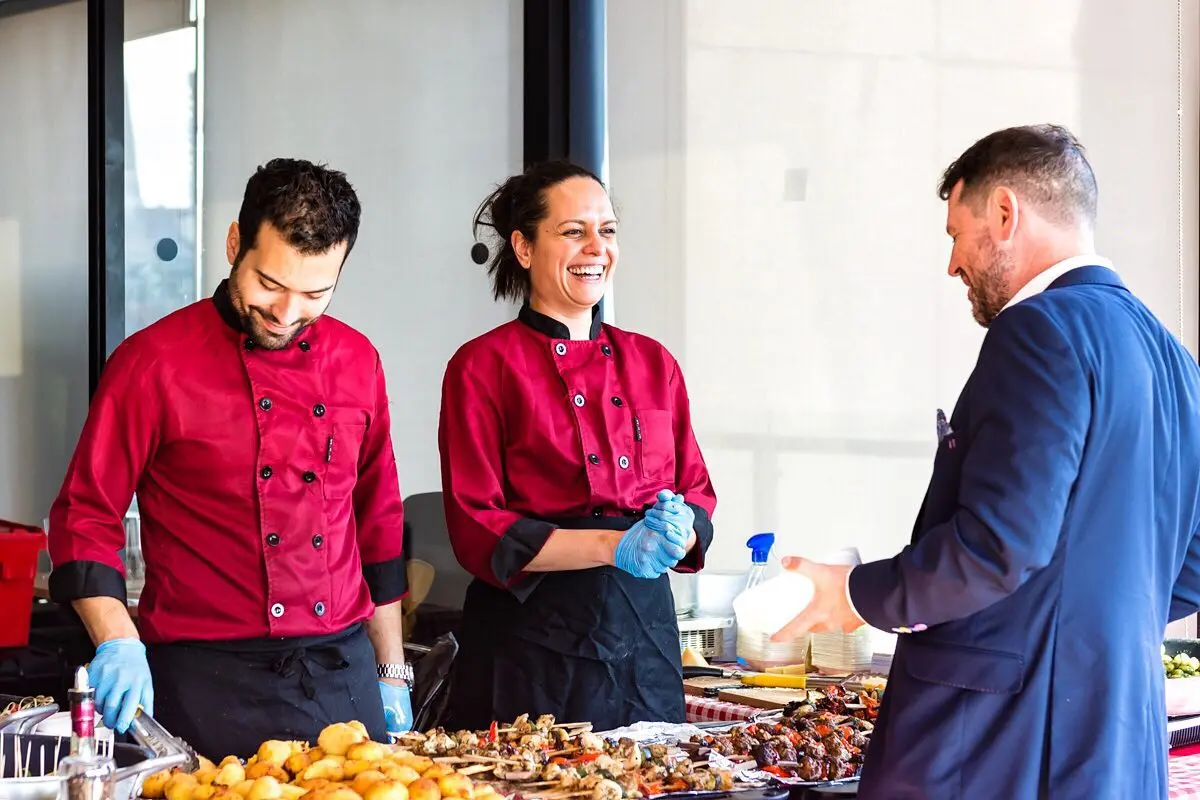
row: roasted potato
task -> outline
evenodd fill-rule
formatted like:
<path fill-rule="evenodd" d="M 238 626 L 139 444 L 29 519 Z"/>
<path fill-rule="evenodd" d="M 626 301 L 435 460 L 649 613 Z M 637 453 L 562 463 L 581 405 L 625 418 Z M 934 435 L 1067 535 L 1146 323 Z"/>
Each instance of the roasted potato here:
<path fill-rule="evenodd" d="M 144 779 L 141 790 L 141 796 L 149 800 L 161 800 L 165 795 L 165 788 L 167 784 L 173 776 L 173 773 L 169 771 L 163 771 L 149 776 Z"/>
<path fill-rule="evenodd" d="M 348 760 L 358 760 L 370 762 L 377 762 L 386 759 L 389 755 L 388 749 L 382 744 L 372 741 L 365 741 L 353 745 L 348 749 L 345 755 Z"/>
<path fill-rule="evenodd" d="M 280 800 L 282 793 L 279 782 L 273 777 L 268 775 L 255 780 L 246 796 L 246 800 Z"/>
<path fill-rule="evenodd" d="M 252 780 L 256 780 L 263 777 L 270 776 L 280 783 L 287 783 L 290 779 L 290 775 L 282 768 L 267 761 L 260 760 L 256 763 L 247 767 L 245 771 L 246 778 Z"/>
<path fill-rule="evenodd" d="M 421 775 L 411 766 L 401 764 L 385 762 L 380 771 L 389 779 L 401 782 L 407 786 L 420 779 Z"/>
<path fill-rule="evenodd" d="M 438 783 L 435 781 L 424 777 L 407 786 L 410 800 L 441 800 L 441 792 Z"/>
<path fill-rule="evenodd" d="M 254 780 L 245 779 L 230 788 L 233 793 L 243 798 L 246 798 L 254 784 Z"/>
<path fill-rule="evenodd" d="M 410 800 L 409 790 L 402 784 L 394 781 L 384 780 L 374 784 L 362 793 L 363 800 Z"/>
<path fill-rule="evenodd" d="M 422 777 L 428 778 L 436 781 L 443 777 L 455 773 L 454 767 L 439 763 L 434 763 L 431 767 L 422 771 Z"/>
<path fill-rule="evenodd" d="M 435 762 L 430 758 L 423 756 L 417 756 L 400 757 L 394 758 L 395 763 L 405 766 L 409 766 L 421 774 L 433 767 Z"/>
<path fill-rule="evenodd" d="M 308 779 L 302 779 L 294 781 L 294 784 L 309 791 L 314 791 L 323 788 L 332 782 L 327 779 L 322 778 Z"/>
<path fill-rule="evenodd" d="M 325 779 L 329 781 L 335 782 L 343 780 L 344 776 L 344 771 L 342 765 L 336 761 L 326 758 L 311 764 L 299 777 L 305 780 L 320 779 Z"/>
<path fill-rule="evenodd" d="M 348 787 L 332 784 L 312 793 L 308 796 L 310 800 L 361 800 L 358 794 Z"/>
<path fill-rule="evenodd" d="M 293 753 L 292 744 L 286 741 L 268 740 L 261 744 L 256 754 L 258 763 L 263 763 L 277 767 L 282 767 Z"/>
<path fill-rule="evenodd" d="M 227 759 L 223 763 L 213 781 L 214 784 L 232 787 L 247 779 L 245 769 L 237 760 L 231 761 Z"/>
<path fill-rule="evenodd" d="M 365 795 L 367 789 L 376 783 L 387 780 L 386 776 L 381 772 L 374 769 L 359 772 L 352 781 L 351 786 L 359 795 Z"/>
<path fill-rule="evenodd" d="M 313 763 L 313 758 L 310 751 L 306 752 L 301 751 L 292 753 L 285 763 L 285 767 L 291 775 L 299 775 L 309 766 Z"/>
<path fill-rule="evenodd" d="M 318 738 L 318 746 L 328 755 L 335 755 L 344 756 L 351 746 L 367 741 L 368 737 L 364 731 L 344 723 L 335 723 L 323 729 Z"/>
<path fill-rule="evenodd" d="M 372 741 L 360 721 L 331 724 L 322 730 L 314 747 L 306 742 L 274 739 L 262 742 L 255 754 L 245 761 L 228 755 L 217 764 L 201 757 L 200 769 L 191 774 L 175 771 L 157 773 L 144 779 L 140 794 L 142 800 L 503 800 L 491 786 L 476 783 L 450 766 L 408 750 Z"/>
<path fill-rule="evenodd" d="M 469 777 L 458 773 L 454 772 L 438 778 L 438 784 L 440 792 L 443 797 L 456 797 L 469 799 L 473 797 L 473 783 Z"/>
<path fill-rule="evenodd" d="M 167 782 L 164 788 L 164 797 L 168 800 L 190 800 L 192 792 L 199 784 L 192 775 L 185 773 L 175 773 Z"/>

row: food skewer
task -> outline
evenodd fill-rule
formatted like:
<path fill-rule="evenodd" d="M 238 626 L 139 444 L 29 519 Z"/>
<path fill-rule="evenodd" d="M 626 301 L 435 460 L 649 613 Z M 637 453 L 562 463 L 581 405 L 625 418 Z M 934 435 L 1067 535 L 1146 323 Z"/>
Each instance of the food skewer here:
<path fill-rule="evenodd" d="M 494 766 L 485 764 L 478 764 L 476 765 L 467 767 L 457 770 L 461 774 L 469 776 L 490 772 L 494 770 Z"/>

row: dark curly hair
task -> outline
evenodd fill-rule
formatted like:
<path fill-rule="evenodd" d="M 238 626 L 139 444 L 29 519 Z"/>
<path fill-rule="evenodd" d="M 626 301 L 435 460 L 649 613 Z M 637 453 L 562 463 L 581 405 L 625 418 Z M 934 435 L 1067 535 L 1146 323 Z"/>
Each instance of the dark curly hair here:
<path fill-rule="evenodd" d="M 998 185 L 1006 185 L 1029 201 L 1048 219 L 1061 225 L 1083 222 L 1092 225 L 1096 217 L 1098 192 L 1095 177 L 1082 145 L 1068 129 L 1057 125 L 1044 124 L 1009 128 L 992 133 L 976 142 L 954 161 L 943 173 L 938 188 L 938 196 L 946 201 L 960 180 L 964 183 L 960 200 L 978 214 L 986 197 Z"/>
<path fill-rule="evenodd" d="M 262 223 L 269 223 L 291 247 L 306 255 L 325 253 L 342 242 L 347 242 L 346 257 L 354 247 L 360 224 L 361 206 L 357 195 L 344 173 L 301 159 L 276 158 L 259 167 L 248 180 L 238 218 L 241 245 L 234 266 L 255 246 Z"/>
<path fill-rule="evenodd" d="M 538 226 L 548 215 L 546 192 L 563 181 L 576 177 L 589 178 L 605 189 L 604 184 L 595 174 L 583 167 L 568 161 L 554 160 L 530 165 L 523 174 L 510 177 L 487 197 L 479 207 L 474 217 L 473 229 L 477 238 L 480 225 L 493 228 L 498 239 L 497 248 L 488 266 L 488 273 L 492 280 L 494 299 L 499 300 L 507 298 L 516 301 L 528 301 L 531 290 L 531 281 L 528 271 L 520 265 L 512 245 L 512 233 L 519 230 L 530 243 L 536 240 Z"/>

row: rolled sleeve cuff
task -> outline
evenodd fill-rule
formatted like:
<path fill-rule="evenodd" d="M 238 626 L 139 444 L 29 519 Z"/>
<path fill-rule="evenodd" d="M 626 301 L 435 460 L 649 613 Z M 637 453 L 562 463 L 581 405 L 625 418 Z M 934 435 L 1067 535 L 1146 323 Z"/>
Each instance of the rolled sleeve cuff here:
<path fill-rule="evenodd" d="M 520 602 L 524 602 L 541 581 L 543 575 L 524 572 L 525 567 L 536 557 L 556 528 L 552 523 L 522 517 L 512 524 L 500 539 L 493 552 L 491 564 L 494 577 L 499 584 L 510 591 Z"/>
<path fill-rule="evenodd" d="M 696 544 L 674 568 L 677 573 L 692 573 L 700 571 L 704 566 L 707 551 L 712 543 L 714 529 L 708 513 L 704 508 L 689 502 L 685 504 L 693 511 L 694 517 L 693 529 L 697 538 Z"/>
<path fill-rule="evenodd" d="M 49 580 L 49 590 L 51 601 L 66 606 L 75 600 L 93 597 L 114 597 L 127 605 L 127 590 L 125 578 L 119 570 L 101 562 L 82 560 L 74 560 L 53 568 Z"/>
<path fill-rule="evenodd" d="M 407 559 L 402 555 L 385 561 L 363 565 L 363 576 L 368 586 L 372 601 L 378 606 L 391 603 L 403 598 L 408 593 L 407 572 Z"/>

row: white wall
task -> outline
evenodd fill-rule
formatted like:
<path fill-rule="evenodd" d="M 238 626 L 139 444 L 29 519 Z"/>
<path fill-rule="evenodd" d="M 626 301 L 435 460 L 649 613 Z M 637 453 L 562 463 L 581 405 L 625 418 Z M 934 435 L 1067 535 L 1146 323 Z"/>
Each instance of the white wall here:
<path fill-rule="evenodd" d="M 58 489 L 86 411 L 88 392 L 87 335 L 87 110 L 86 19 L 84 3 L 74 3 L 0 19 L 0 517 L 40 525 Z"/>
<path fill-rule="evenodd" d="M 934 192 L 941 170 L 976 138 L 1006 125 L 1053 121 L 1071 126 L 1088 148 L 1100 185 L 1099 245 L 1135 291 L 1196 351 L 1197 313 L 1197 4 L 1184 2 L 1183 207 L 1178 201 L 1177 4 L 1110 0 L 1031 0 L 1002 4 L 933 0 L 822 2 L 818 0 L 609 0 L 611 183 L 622 214 L 622 260 L 617 278 L 617 324 L 658 336 L 682 359 L 700 436 L 720 500 L 710 564 L 745 568 L 747 536 L 770 529 L 780 536 L 780 551 L 813 554 L 856 544 L 867 558 L 889 556 L 906 543 L 930 473 L 936 407 L 951 411 L 984 332 L 972 322 L 961 284 L 945 277 L 944 205 Z"/>

